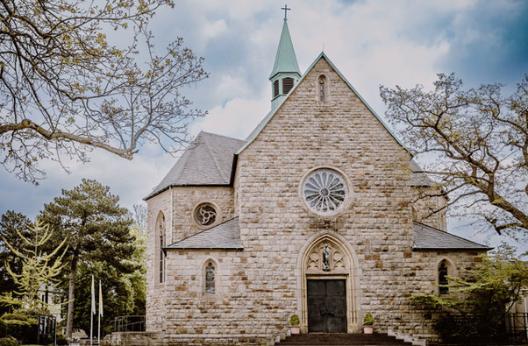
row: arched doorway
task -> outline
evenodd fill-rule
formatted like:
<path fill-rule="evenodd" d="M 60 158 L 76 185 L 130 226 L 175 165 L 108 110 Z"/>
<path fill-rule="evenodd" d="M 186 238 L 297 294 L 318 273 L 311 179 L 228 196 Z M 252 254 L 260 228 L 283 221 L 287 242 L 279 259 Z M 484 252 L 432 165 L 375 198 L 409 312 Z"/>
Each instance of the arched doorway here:
<path fill-rule="evenodd" d="M 299 300 L 302 333 L 319 332 L 335 333 L 342 332 L 349 333 L 358 332 L 360 327 L 358 322 L 359 310 L 359 294 L 358 269 L 357 260 L 353 250 L 343 238 L 334 232 L 325 232 L 311 238 L 301 252 L 299 260 L 300 271 L 299 280 Z"/>

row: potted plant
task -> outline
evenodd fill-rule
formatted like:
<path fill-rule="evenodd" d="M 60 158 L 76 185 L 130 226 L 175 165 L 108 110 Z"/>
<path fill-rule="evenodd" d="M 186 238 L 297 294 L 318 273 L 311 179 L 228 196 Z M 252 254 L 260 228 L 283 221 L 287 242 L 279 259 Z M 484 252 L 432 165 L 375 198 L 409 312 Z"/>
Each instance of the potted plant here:
<path fill-rule="evenodd" d="M 364 317 L 363 322 L 363 326 L 364 334 L 373 334 L 373 329 L 374 319 L 373 315 L 369 312 L 367 312 Z"/>
<path fill-rule="evenodd" d="M 291 316 L 289 321 L 290 327 L 290 331 L 291 335 L 296 335 L 300 334 L 300 327 L 299 329 L 300 322 L 299 317 L 295 314 Z"/>

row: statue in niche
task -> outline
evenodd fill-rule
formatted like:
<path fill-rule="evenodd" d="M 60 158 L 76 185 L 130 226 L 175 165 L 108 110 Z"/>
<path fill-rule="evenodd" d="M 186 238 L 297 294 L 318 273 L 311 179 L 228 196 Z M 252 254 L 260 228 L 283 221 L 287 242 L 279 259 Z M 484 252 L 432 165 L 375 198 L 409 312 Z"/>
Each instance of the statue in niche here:
<path fill-rule="evenodd" d="M 328 244 L 325 243 L 323 247 L 322 256 L 322 270 L 325 271 L 330 271 L 330 250 Z"/>

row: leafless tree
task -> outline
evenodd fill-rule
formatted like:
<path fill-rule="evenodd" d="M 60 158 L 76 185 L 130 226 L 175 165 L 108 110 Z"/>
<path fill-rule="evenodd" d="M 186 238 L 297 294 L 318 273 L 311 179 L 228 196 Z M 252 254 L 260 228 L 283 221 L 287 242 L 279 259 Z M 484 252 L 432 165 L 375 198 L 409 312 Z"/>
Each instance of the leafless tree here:
<path fill-rule="evenodd" d="M 159 55 L 155 53 L 148 24 L 155 11 L 162 6 L 172 6 L 172 0 L 105 0 L 98 2 L 79 0 L 0 0 L 0 161 L 6 169 L 22 179 L 36 183 L 45 174 L 37 165 L 43 159 L 52 159 L 62 164 L 62 158 L 87 160 L 86 152 L 94 148 L 99 148 L 129 160 L 147 140 L 155 142 L 168 152 L 177 149 L 187 140 L 187 123 L 196 117 L 205 113 L 192 108 L 191 102 L 182 95 L 182 87 L 207 77 L 202 59 L 195 56 L 191 50 L 183 46 L 183 40 L 179 38 L 168 46 L 165 53 Z M 128 44 L 111 44 L 111 35 L 128 38 Z"/>
<path fill-rule="evenodd" d="M 503 96 L 501 84 L 483 85 L 475 89 L 464 90 L 462 81 L 453 74 L 439 74 L 432 91 L 426 91 L 421 85 L 411 89 L 380 87 L 381 95 L 388 108 L 386 115 L 401 132 L 409 147 L 420 157 L 428 156 L 430 162 L 425 170 L 437 181 L 441 189 L 436 190 L 438 194 L 451 197 L 447 206 L 453 206 L 455 211 L 476 215 L 490 225 L 500 234 L 504 232 L 513 235 L 527 235 L 528 227 L 528 75 L 524 76 L 511 96 Z M 422 198 L 432 197 L 425 193 Z"/>
<path fill-rule="evenodd" d="M 147 229 L 147 208 L 145 204 L 141 204 L 139 203 L 133 205 L 131 210 L 129 210 L 129 215 L 130 217 L 138 228 L 140 232 L 145 233 Z"/>

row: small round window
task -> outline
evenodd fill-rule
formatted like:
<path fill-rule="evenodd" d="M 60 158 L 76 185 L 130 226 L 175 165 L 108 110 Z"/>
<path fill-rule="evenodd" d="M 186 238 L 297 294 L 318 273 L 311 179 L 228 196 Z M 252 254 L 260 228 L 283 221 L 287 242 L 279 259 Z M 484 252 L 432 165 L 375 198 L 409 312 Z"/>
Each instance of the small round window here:
<path fill-rule="evenodd" d="M 304 201 L 310 210 L 322 216 L 330 216 L 335 214 L 340 211 L 343 206 L 348 194 L 348 189 L 343 175 L 335 170 L 326 168 L 322 168 L 313 171 L 307 175 L 302 184 L 302 194 Z"/>
<path fill-rule="evenodd" d="M 201 203 L 195 208 L 194 213 L 194 218 L 197 223 L 202 226 L 209 226 L 215 223 L 217 215 L 216 209 L 214 205 L 210 203 Z"/>

